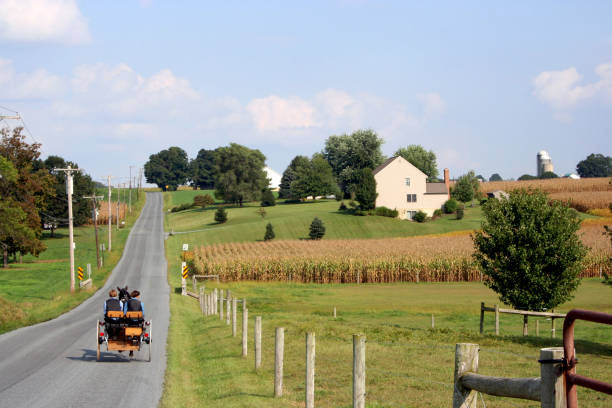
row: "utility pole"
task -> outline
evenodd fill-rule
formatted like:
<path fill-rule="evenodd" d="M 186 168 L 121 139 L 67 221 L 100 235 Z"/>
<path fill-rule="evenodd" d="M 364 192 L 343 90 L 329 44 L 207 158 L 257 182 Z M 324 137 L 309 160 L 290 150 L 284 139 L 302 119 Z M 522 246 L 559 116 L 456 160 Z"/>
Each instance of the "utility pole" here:
<path fill-rule="evenodd" d="M 130 170 L 129 189 L 129 207 L 128 205 L 129 211 L 130 216 L 131 214 L 131 200 L 132 182 L 132 167 L 136 167 L 131 165 L 129 166 Z"/>
<path fill-rule="evenodd" d="M 70 165 L 64 169 L 55 168 L 54 171 L 63 171 L 66 176 L 66 188 L 68 203 L 69 232 L 69 243 L 70 265 L 70 291 L 73 292 L 75 291 L 74 258 L 74 244 L 73 221 L 72 201 L 73 187 L 73 182 L 72 173 L 78 171 L 83 171 L 77 168 L 73 169 Z"/>
<path fill-rule="evenodd" d="M 112 192 L 111 187 L 111 177 L 113 177 L 109 175 L 108 178 L 108 252 L 111 252 L 111 244 L 112 224 L 111 226 L 112 221 L 112 217 L 111 196 Z"/>
<path fill-rule="evenodd" d="M 121 183 L 117 183 L 118 188 L 117 201 L 117 210 L 116 225 L 117 231 L 119 230 L 119 226 L 120 210 L 121 190 Z"/>
<path fill-rule="evenodd" d="M 89 199 L 93 199 L 93 207 L 92 216 L 94 224 L 95 234 L 96 246 L 97 268 L 99 269 L 101 268 L 100 249 L 98 238 L 97 219 L 97 199 L 103 199 L 103 196 L 97 196 L 93 192 L 92 196 L 84 196 L 83 198 Z"/>

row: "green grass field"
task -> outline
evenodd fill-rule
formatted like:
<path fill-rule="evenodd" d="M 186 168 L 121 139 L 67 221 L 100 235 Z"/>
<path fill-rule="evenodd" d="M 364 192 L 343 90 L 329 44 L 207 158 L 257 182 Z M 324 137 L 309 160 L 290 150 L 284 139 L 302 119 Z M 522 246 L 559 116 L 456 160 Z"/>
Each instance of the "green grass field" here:
<path fill-rule="evenodd" d="M 76 245 L 75 254 L 75 269 L 79 266 L 86 270 L 86 263 L 92 264 L 92 272 L 93 288 L 79 291 L 77 279 L 75 294 L 70 294 L 70 274 L 68 228 L 61 228 L 55 231 L 55 237 L 51 238 L 48 232 L 44 232 L 44 239 L 47 249 L 39 257 L 27 256 L 23 257 L 23 263 L 11 263 L 7 269 L 0 268 L 0 333 L 54 318 L 78 305 L 101 287 L 120 258 L 131 227 L 137 218 L 145 201 L 145 194 L 141 193 L 139 202 L 133 192 L 133 204 L 132 215 L 127 218 L 126 227 L 117 231 L 114 225 L 112 229 L 112 254 L 104 253 L 104 267 L 98 271 L 96 267 L 96 251 L 94 230 L 93 226 L 83 226 L 75 228 L 74 239 Z M 106 226 L 99 226 L 99 242 L 108 245 L 108 230 Z"/>
<path fill-rule="evenodd" d="M 240 323 L 237 338 L 232 338 L 230 327 L 216 317 L 202 317 L 195 299 L 180 296 L 180 250 L 183 243 L 192 245 L 261 239 L 267 221 L 274 224 L 278 239 L 296 239 L 306 236 L 307 226 L 315 215 L 323 219 L 328 231 L 326 238 L 357 238 L 417 235 L 478 228 L 480 224 L 480 207 L 467 208 L 465 220 L 458 221 L 449 217 L 423 224 L 377 217 L 356 217 L 337 213 L 338 203 L 333 201 L 300 204 L 281 204 L 265 210 L 269 213 L 263 221 L 255 212 L 257 205 L 228 209 L 229 223 L 218 226 L 211 223 L 213 210 L 191 210 L 167 215 L 167 226 L 177 231 L 205 229 L 199 232 L 170 236 L 166 243 L 171 291 L 171 319 L 168 344 L 168 364 L 162 407 L 267 407 L 304 406 L 304 337 L 307 330 L 316 332 L 317 351 L 316 406 L 350 407 L 351 401 L 352 333 L 364 333 L 367 337 L 367 407 L 446 407 L 451 405 L 454 347 L 457 342 L 471 342 L 481 344 L 480 373 L 513 377 L 539 377 L 539 348 L 561 345 L 559 321 L 557 339 L 550 339 L 550 321 L 540 320 L 540 337 L 534 336 L 535 320 L 530 320 L 530 336 L 521 336 L 522 320 L 518 317 L 501 315 L 501 337 L 494 337 L 493 315 L 487 314 L 484 336 L 478 333 L 480 301 L 491 305 L 497 302 L 497 295 L 480 283 L 465 283 L 349 285 L 318 285 L 240 282 L 229 284 L 208 283 L 207 288 L 231 289 L 235 296 L 247 298 L 249 313 L 249 357 L 241 358 Z M 611 382 L 612 328 L 580 322 L 577 326 L 576 334 L 581 374 Z M 583 281 L 574 300 L 560 307 L 559 312 L 575 307 L 612 312 L 612 288 L 592 279 Z M 273 348 L 275 327 L 285 327 L 285 396 L 273 399 Z M 253 321 L 258 314 L 263 318 L 263 367 L 255 372 L 253 356 Z M 610 397 L 580 389 L 579 396 L 582 406 L 608 407 L 612 402 Z M 537 403 L 483 396 L 489 407 L 536 407 Z M 178 205 L 173 192 L 165 195 L 166 207 Z M 333 306 L 338 308 L 338 319 L 332 319 Z M 187 193 L 181 192 L 180 199 L 188 202 Z M 431 314 L 435 317 L 435 329 L 431 329 Z"/>

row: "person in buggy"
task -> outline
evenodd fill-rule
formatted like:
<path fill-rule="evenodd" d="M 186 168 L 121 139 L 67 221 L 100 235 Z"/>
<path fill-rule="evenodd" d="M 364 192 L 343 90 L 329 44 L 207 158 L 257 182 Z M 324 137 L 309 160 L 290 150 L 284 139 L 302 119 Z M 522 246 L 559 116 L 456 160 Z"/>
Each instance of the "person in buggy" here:
<path fill-rule="evenodd" d="M 143 324 L 144 320 L 144 308 L 143 304 L 140 299 L 140 292 L 134 289 L 129 295 L 129 300 L 123 303 L 123 311 L 126 317 L 125 318 L 128 326 L 139 326 Z M 133 356 L 133 351 L 130 351 L 130 357 Z"/>
<path fill-rule="evenodd" d="M 105 300 L 103 311 L 104 309 L 104 320 L 106 324 L 107 328 L 107 332 L 109 337 L 116 338 L 118 329 L 117 325 L 121 322 L 121 317 L 119 317 L 123 312 L 124 306 L 123 302 L 117 298 L 117 291 L 113 288 L 109 293 L 109 299 Z M 121 312 L 119 313 L 111 313 L 113 312 Z"/>

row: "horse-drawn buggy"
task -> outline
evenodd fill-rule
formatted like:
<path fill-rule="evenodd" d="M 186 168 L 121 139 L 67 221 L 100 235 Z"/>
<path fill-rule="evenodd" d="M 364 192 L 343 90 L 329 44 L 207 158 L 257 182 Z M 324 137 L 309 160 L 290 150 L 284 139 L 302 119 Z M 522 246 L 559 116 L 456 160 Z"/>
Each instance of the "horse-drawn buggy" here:
<path fill-rule="evenodd" d="M 97 356 L 96 360 L 100 361 L 101 346 L 106 345 L 106 351 L 117 351 L 119 352 L 128 351 L 131 358 L 133 355 L 134 351 L 139 351 L 146 347 L 147 356 L 146 360 L 151 362 L 152 322 L 144 320 L 143 311 L 117 310 L 106 310 L 104 321 L 98 321 L 97 328 Z"/>

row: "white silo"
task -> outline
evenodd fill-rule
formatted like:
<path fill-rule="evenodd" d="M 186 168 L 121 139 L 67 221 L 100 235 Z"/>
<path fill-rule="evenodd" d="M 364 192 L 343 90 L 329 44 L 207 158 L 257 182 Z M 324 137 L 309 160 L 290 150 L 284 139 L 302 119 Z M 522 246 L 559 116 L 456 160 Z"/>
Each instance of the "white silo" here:
<path fill-rule="evenodd" d="M 545 172 L 554 172 L 554 169 L 551 158 L 547 151 L 541 150 L 537 155 L 537 177 L 541 177 Z"/>

